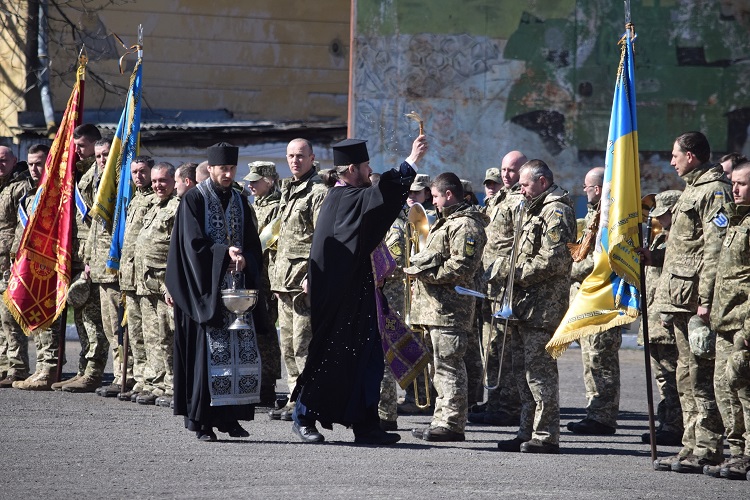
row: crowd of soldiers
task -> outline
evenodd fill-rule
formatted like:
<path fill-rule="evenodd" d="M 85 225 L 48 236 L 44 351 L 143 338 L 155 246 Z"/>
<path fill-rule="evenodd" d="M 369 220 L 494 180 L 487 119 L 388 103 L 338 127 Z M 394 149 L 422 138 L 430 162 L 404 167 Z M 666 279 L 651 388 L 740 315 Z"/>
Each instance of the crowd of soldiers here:
<path fill-rule="evenodd" d="M 576 221 L 571 195 L 555 183 L 553 171 L 543 162 L 512 150 L 498 166 L 485 170 L 485 204 L 480 206 L 470 184 L 451 173 L 416 175 L 405 206 L 384 240 L 398 266 L 383 288 L 389 304 L 422 336 L 433 361 L 399 403 L 396 382 L 387 365 L 382 381 L 379 411 L 382 430 L 396 430 L 398 414 L 432 414 L 430 426 L 411 430 L 413 437 L 428 441 L 464 441 L 467 423 L 519 427 L 516 437 L 496 444 L 504 452 L 559 453 L 560 418 L 557 362 L 544 350 L 583 280 L 591 273 L 604 181 L 604 167 L 590 169 L 581 187 L 589 205 L 585 220 Z M 717 477 L 744 477 L 750 467 L 750 326 L 746 309 L 750 271 L 750 161 L 734 153 L 711 164 L 709 142 L 701 133 L 689 132 L 675 139 L 671 163 L 686 185 L 684 192 L 669 190 L 655 196 L 650 215 L 658 228 L 639 251 L 647 266 L 649 349 L 659 392 L 657 444 L 681 447 L 679 454 L 655 461 L 654 469 L 704 473 Z M 74 227 L 73 278 L 68 297 L 82 347 L 76 376 L 54 383 L 61 323 L 33 334 L 37 355 L 36 372 L 29 374 L 28 341 L 4 304 L 0 305 L 0 388 L 89 392 L 126 401 L 171 406 L 174 321 L 164 279 L 170 238 L 181 195 L 207 178 L 207 163 L 175 166 L 141 155 L 133 160 L 129 174 L 137 190 L 128 207 L 119 273 L 106 269 L 112 235 L 101 222 L 79 212 Z M 317 215 L 330 185 L 325 171 L 318 170 L 311 142 L 297 138 L 288 144 L 286 157 L 292 177 L 280 180 L 273 162 L 251 162 L 246 187 L 236 186 L 251 202 L 264 250 L 260 302 L 279 329 L 279 338 L 258 337 L 262 363 L 260 403 L 271 406 L 270 419 L 291 421 L 295 402 L 277 396 L 275 385 L 284 362 L 290 394 L 303 370 L 312 333 L 306 275 Z M 580 339 L 587 406 L 585 419 L 566 425 L 571 433 L 593 435 L 616 434 L 620 386 L 618 353 L 622 340 L 622 326 Z M 0 272 L 8 276 L 48 150 L 40 145 L 30 147 L 25 169 L 8 148 L 0 147 Z M 82 125 L 75 130 L 77 188 L 87 207 L 92 207 L 111 144 L 93 125 Z M 430 229 L 421 236 L 410 214 L 422 212 Z M 101 385 L 110 350 L 113 358 L 114 382 Z M 513 321 L 499 321 L 492 314 L 505 305 L 512 309 Z M 123 367 L 122 325 L 127 324 L 128 362 Z M 484 299 L 455 292 L 456 285 L 483 293 Z M 729 459 L 724 456 L 724 439 L 729 443 Z"/>

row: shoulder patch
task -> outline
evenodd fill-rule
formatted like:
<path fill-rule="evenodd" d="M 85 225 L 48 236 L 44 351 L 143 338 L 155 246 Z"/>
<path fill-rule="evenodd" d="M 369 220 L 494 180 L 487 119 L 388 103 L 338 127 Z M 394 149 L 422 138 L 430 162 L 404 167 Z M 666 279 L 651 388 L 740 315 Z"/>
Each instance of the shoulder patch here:
<path fill-rule="evenodd" d="M 557 208 L 555 209 L 554 210 L 554 214 L 561 218 L 563 217 L 563 211 L 561 208 Z"/>
<path fill-rule="evenodd" d="M 722 212 L 724 211 L 719 211 L 714 217 L 712 220 L 715 225 L 720 228 L 725 228 L 728 226 L 729 220 L 727 216 Z"/>
<path fill-rule="evenodd" d="M 464 251 L 465 255 L 470 257 L 474 256 L 474 255 L 476 251 L 476 242 L 473 236 L 467 236 L 465 242 L 465 246 Z"/>
<path fill-rule="evenodd" d="M 547 236 L 551 243 L 556 244 L 560 242 L 561 238 L 561 228 L 559 225 L 551 228 L 547 230 Z"/>
<path fill-rule="evenodd" d="M 388 247 L 390 252 L 394 257 L 398 257 L 402 255 L 402 253 L 401 246 L 397 243 L 399 242 L 395 242 L 395 243 Z"/>

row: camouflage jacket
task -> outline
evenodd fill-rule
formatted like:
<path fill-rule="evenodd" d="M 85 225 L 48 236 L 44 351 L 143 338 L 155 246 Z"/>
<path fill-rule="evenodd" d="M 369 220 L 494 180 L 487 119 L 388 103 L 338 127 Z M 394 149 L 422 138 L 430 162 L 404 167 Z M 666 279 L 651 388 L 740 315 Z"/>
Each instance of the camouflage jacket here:
<path fill-rule="evenodd" d="M 15 233 L 18 222 L 18 207 L 21 199 L 33 186 L 30 176 L 27 171 L 16 175 L 11 174 L 0 180 L 0 279 L 5 272 L 10 270 L 12 260 L 16 257 L 11 251 Z"/>
<path fill-rule="evenodd" d="M 263 197 L 259 197 L 255 199 L 253 205 L 257 219 L 259 232 L 261 231 L 277 216 L 281 198 L 281 191 L 274 190 L 272 193 Z"/>
<path fill-rule="evenodd" d="M 580 284 L 593 270 L 594 264 L 593 257 L 594 245 L 592 245 L 584 259 L 578 262 L 572 262 L 571 279 L 574 284 Z M 599 204 L 593 205 L 588 203 L 587 208 L 587 213 L 584 219 L 584 226 L 585 228 L 581 237 L 581 238 L 576 241 L 580 244 L 589 231 L 589 228 L 594 218 L 600 216 L 599 208 Z M 577 291 L 579 287 L 575 287 Z"/>
<path fill-rule="evenodd" d="M 385 237 L 385 243 L 396 263 L 396 268 L 392 274 L 386 278 L 385 284 L 383 288 L 383 292 L 391 309 L 403 315 L 405 303 L 405 281 L 406 277 L 403 270 L 406 264 L 407 212 L 404 208 L 394 222 Z"/>
<path fill-rule="evenodd" d="M 660 284 L 660 280 L 662 273 L 662 269 L 661 265 L 651 265 L 646 268 L 646 286 L 649 339 L 649 344 L 675 344 L 675 340 L 673 328 L 667 328 L 662 325 L 661 316 L 662 306 L 656 300 L 656 291 Z M 658 234 L 654 239 L 649 248 L 653 253 L 657 253 L 665 248 L 669 233 L 665 231 Z M 643 320 L 642 318 L 638 339 L 639 344 L 643 345 Z"/>
<path fill-rule="evenodd" d="M 448 327 L 467 332 L 472 328 L 476 302 L 474 297 L 456 294 L 455 285 L 471 288 L 475 285 L 475 275 L 481 264 L 481 256 L 486 243 L 486 217 L 476 208 L 465 203 L 461 203 L 445 209 L 443 215 L 430 229 L 424 248 L 411 259 L 411 266 L 404 271 L 416 277 L 411 308 L 411 324 Z"/>
<path fill-rule="evenodd" d="M 309 256 L 315 223 L 323 200 L 327 193 L 327 189 L 313 168 L 301 180 L 284 179 L 281 188 L 281 199 L 278 212 L 281 217 L 280 232 L 277 245 L 277 251 L 274 262 L 269 272 L 272 292 L 296 292 L 302 290 L 302 282 L 306 277 Z"/>
<path fill-rule="evenodd" d="M 162 295 L 166 292 L 165 277 L 168 254 L 174 222 L 180 200 L 175 193 L 170 197 L 164 200 L 159 200 L 156 195 L 152 195 L 152 204 L 143 217 L 143 224 L 136 238 L 136 246 L 139 250 L 135 256 L 136 295 Z"/>
<path fill-rule="evenodd" d="M 492 266 L 497 259 L 507 256 L 512 248 L 515 231 L 515 210 L 523 198 L 520 192 L 520 184 L 516 185 L 508 189 L 504 188 L 492 198 L 492 208 L 485 212 L 489 217 L 489 223 L 486 230 L 487 238 L 487 244 L 482 255 L 482 271 L 484 275 L 484 279 L 488 284 L 487 293 L 493 296 L 500 291 L 500 287 L 488 281 Z"/>
<path fill-rule="evenodd" d="M 98 171 L 95 161 L 95 157 L 91 157 L 77 162 L 76 167 L 78 181 L 77 186 L 82 198 L 88 209 L 92 207 L 94 203 L 98 184 Z M 91 226 L 91 216 L 88 214 L 83 218 L 77 208 L 74 208 L 75 225 L 73 227 L 72 256 L 72 266 L 74 271 L 82 271 L 86 260 L 86 247 L 89 230 Z"/>
<path fill-rule="evenodd" d="M 84 262 L 90 266 L 90 278 L 93 283 L 117 283 L 117 273 L 106 271 L 106 263 L 108 259 L 112 240 L 112 233 L 106 229 L 103 223 L 94 217 L 90 222 L 84 253 Z M 94 188 L 94 196 L 98 182 L 98 168 L 95 164 L 84 176 L 79 184 L 89 184 L 89 174 Z"/>
<path fill-rule="evenodd" d="M 22 222 L 20 216 L 17 223 L 11 248 L 11 260 L 14 261 L 22 239 L 25 228 L 25 226 Z M 30 216 L 30 210 L 33 200 L 38 188 L 34 186 L 22 196 L 19 202 L 19 210 L 23 209 L 27 218 Z"/>
<path fill-rule="evenodd" d="M 665 255 L 662 282 L 657 294 L 666 294 L 656 300 L 665 305 L 663 312 L 696 312 L 699 306 L 711 307 L 718 259 L 733 203 L 730 184 L 723 172 L 720 164 L 713 165 L 703 164 L 682 177 L 688 185 L 672 209 L 673 219 Z"/>
<path fill-rule="evenodd" d="M 733 212 L 730 220 L 730 224 L 721 248 L 716 271 L 716 278 L 710 320 L 711 327 L 718 332 L 732 334 L 744 328 L 744 323 L 748 314 L 748 301 L 750 294 L 750 206 L 737 206 Z"/>
<path fill-rule="evenodd" d="M 126 222 L 120 261 L 119 277 L 120 289 L 123 291 L 136 292 L 137 286 L 135 267 L 135 253 L 138 235 L 143 225 L 145 215 L 155 201 L 152 188 L 149 186 L 142 191 L 136 190 L 134 195 L 127 208 Z"/>
<path fill-rule="evenodd" d="M 523 218 L 514 278 L 513 312 L 523 324 L 553 332 L 559 324 L 568 308 L 572 259 L 567 243 L 575 241 L 577 233 L 576 221 L 571 200 L 567 192 L 553 184 L 549 189 L 528 203 Z M 509 258 L 505 258 L 505 262 L 499 267 L 498 276 L 505 278 L 509 271 Z"/>

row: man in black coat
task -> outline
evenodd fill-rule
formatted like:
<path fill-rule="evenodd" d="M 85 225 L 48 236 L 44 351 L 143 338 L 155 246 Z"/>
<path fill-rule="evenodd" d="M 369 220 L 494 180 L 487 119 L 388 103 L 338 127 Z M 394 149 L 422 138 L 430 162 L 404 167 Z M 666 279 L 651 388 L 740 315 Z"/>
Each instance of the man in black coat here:
<path fill-rule="evenodd" d="M 415 164 L 427 151 L 426 137 L 422 135 L 414 141 L 410 156 L 398 167 L 383 173 L 376 187 L 369 182 L 371 171 L 365 140 L 348 139 L 333 146 L 336 183 L 330 190 L 321 208 L 313 238 L 310 256 L 308 283 L 311 301 L 312 336 L 306 365 L 292 396 L 297 402 L 293 417 L 293 430 L 303 442 L 322 442 L 324 438 L 315 427 L 315 420 L 329 430 L 334 422 L 354 429 L 355 443 L 376 445 L 393 444 L 401 438 L 380 429 L 377 409 L 384 366 L 384 358 L 378 324 L 372 254 L 378 248 L 405 201 L 415 174 Z"/>

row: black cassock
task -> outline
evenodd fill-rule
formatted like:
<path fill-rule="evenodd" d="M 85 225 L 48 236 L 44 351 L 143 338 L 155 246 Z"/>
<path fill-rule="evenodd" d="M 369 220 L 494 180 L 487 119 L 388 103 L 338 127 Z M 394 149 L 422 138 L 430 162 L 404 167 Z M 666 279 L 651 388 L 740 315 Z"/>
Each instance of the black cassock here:
<path fill-rule="evenodd" d="M 209 385 L 206 332 L 207 324 L 221 329 L 223 318 L 220 289 L 229 266 L 228 245 L 215 243 L 208 237 L 204 229 L 206 205 L 203 195 L 195 188 L 187 192 L 181 202 L 176 216 L 167 263 L 166 285 L 174 301 L 175 334 L 174 339 L 174 415 L 185 415 L 185 425 L 188 429 L 196 431 L 240 420 L 253 420 L 254 404 L 212 406 Z M 242 248 L 246 263 L 244 271 L 245 288 L 259 288 L 259 267 L 262 262 L 260 241 L 253 225 L 251 211 L 243 199 L 244 225 L 242 232 Z M 268 330 L 264 309 L 260 304 L 252 312 L 257 335 L 276 335 Z M 225 210 L 232 192 L 214 189 Z"/>
<path fill-rule="evenodd" d="M 292 399 L 299 395 L 298 404 L 305 417 L 314 418 L 328 429 L 333 422 L 348 426 L 360 424 L 376 426 L 378 422 L 377 405 L 384 366 L 383 353 L 378 330 L 371 254 L 382 241 L 405 202 L 415 171 L 405 162 L 398 168 L 382 174 L 379 185 L 366 188 L 339 186 L 331 188 L 322 205 L 315 227 L 310 256 L 308 281 L 311 303 L 312 338 L 305 367 L 298 380 Z"/>

